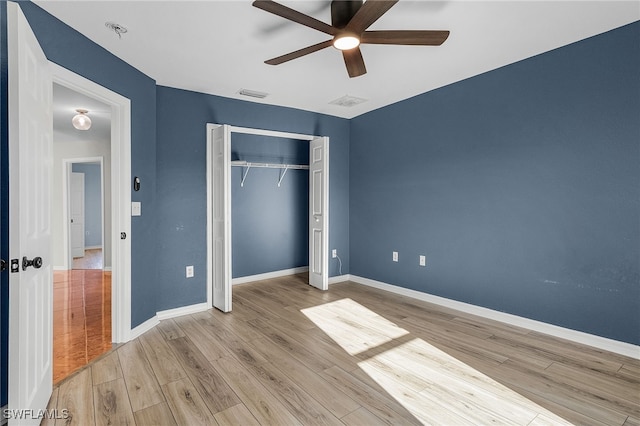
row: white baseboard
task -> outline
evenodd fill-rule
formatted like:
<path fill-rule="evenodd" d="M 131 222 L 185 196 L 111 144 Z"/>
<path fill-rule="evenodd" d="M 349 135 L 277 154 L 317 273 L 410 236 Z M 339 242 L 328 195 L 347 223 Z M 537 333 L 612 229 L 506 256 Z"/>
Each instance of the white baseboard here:
<path fill-rule="evenodd" d="M 102 245 L 97 245 L 99 246 L 85 246 L 85 250 L 102 249 Z"/>
<path fill-rule="evenodd" d="M 204 311 L 210 308 L 206 303 L 198 303 L 200 304 L 195 304 L 177 308 L 160 311 L 158 311 L 156 315 L 157 319 L 161 321 L 167 319 L 199 312 Z"/>
<path fill-rule="evenodd" d="M 307 267 L 297 267 L 299 268 L 294 268 L 276 271 L 260 274 L 242 277 L 234 278 L 232 280 L 232 285 L 242 284 L 251 282 L 256 281 L 264 280 L 286 276 L 293 275 L 301 273 L 308 272 L 309 268 Z"/>
<path fill-rule="evenodd" d="M 103 267 L 103 271 L 108 272 L 112 272 L 112 267 L 110 266 L 105 266 L 107 267 Z"/>
<path fill-rule="evenodd" d="M 131 330 L 129 338 L 129 341 L 134 339 L 155 327 L 155 326 L 159 324 L 159 320 L 157 315 L 154 316 Z"/>
<path fill-rule="evenodd" d="M 331 277 L 329 277 L 328 282 L 329 285 L 335 284 L 343 282 L 352 280 L 351 276 L 350 274 L 346 274 L 344 275 L 337 276 Z"/>
<path fill-rule="evenodd" d="M 157 312 L 156 315 L 136 327 L 131 330 L 129 340 L 133 340 L 156 326 L 163 320 L 199 312 L 209 309 L 208 303 L 200 303 L 182 307 L 160 311 Z"/>
<path fill-rule="evenodd" d="M 640 346 L 562 327 L 482 307 L 413 290 L 358 276 L 350 275 L 350 280 L 356 283 L 380 289 L 401 295 L 410 297 L 456 310 L 509 324 L 572 341 L 640 360 Z"/>

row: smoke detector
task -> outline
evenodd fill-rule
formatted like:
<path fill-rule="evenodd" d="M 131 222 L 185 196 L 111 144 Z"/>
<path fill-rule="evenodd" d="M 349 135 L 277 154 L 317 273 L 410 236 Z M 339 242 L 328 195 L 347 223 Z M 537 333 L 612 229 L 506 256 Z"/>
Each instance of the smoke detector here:
<path fill-rule="evenodd" d="M 120 39 L 122 34 L 127 33 L 127 28 L 119 24 L 112 22 L 105 22 L 105 26 L 109 29 L 115 32 L 118 36 Z"/>

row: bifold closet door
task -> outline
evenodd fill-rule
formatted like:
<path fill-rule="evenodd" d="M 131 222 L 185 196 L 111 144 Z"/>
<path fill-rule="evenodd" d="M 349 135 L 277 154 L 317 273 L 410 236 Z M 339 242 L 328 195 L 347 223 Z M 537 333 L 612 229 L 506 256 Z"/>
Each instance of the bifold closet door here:
<path fill-rule="evenodd" d="M 211 178 L 211 197 L 212 221 L 211 225 L 212 231 L 212 269 L 213 291 L 213 306 L 224 312 L 232 311 L 231 274 L 231 191 L 230 182 L 231 166 L 230 145 L 231 133 L 229 125 L 221 125 L 210 130 L 212 133 L 210 150 Z"/>
<path fill-rule="evenodd" d="M 309 284 L 319 289 L 328 290 L 328 238 L 329 224 L 328 220 L 329 180 L 329 146 L 327 137 L 320 137 L 310 141 L 310 168 L 309 183 L 310 187 L 309 208 Z"/>

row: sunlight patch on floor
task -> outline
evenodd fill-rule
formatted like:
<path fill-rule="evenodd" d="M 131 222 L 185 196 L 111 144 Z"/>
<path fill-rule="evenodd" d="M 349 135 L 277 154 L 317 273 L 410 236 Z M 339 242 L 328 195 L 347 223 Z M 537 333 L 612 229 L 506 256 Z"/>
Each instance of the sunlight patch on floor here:
<path fill-rule="evenodd" d="M 409 332 L 351 299 L 342 299 L 333 302 L 301 310 L 303 313 L 346 351 L 363 359 L 363 352 L 370 350 L 376 353 L 358 363 L 359 367 L 383 389 L 392 396 L 419 420 L 426 424 L 462 424 L 569 425 L 567 421 L 423 340 L 418 338 L 399 341 L 389 349 L 377 353 L 374 349 L 382 345 L 386 345 L 401 337 L 408 336 Z"/>
<path fill-rule="evenodd" d="M 346 351 L 351 355 L 355 355 L 381 345 L 409 333 L 381 316 L 352 300 L 347 298 L 307 309 L 301 311 Z"/>

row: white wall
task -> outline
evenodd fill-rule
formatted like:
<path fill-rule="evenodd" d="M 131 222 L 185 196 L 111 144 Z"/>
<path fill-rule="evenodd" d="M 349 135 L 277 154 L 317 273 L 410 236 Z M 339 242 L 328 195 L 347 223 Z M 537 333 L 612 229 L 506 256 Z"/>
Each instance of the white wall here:
<path fill-rule="evenodd" d="M 54 164 L 52 229 L 53 233 L 52 239 L 53 263 L 56 270 L 64 267 L 66 254 L 64 250 L 63 227 L 65 219 L 63 215 L 63 159 L 95 157 L 103 157 L 104 177 L 104 209 L 103 213 L 105 230 L 104 241 L 104 268 L 111 268 L 111 153 L 110 140 L 93 140 L 70 136 L 60 132 L 54 131 Z"/>

